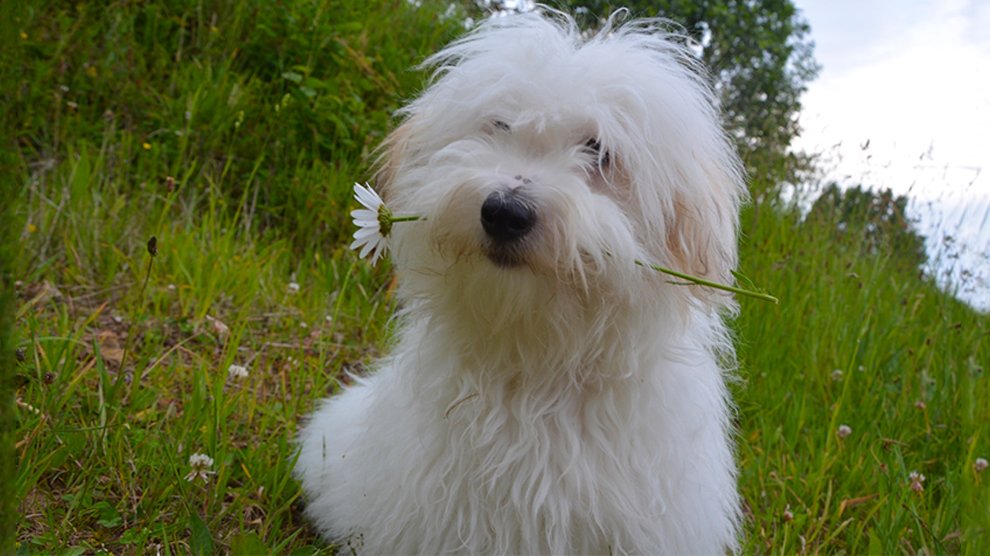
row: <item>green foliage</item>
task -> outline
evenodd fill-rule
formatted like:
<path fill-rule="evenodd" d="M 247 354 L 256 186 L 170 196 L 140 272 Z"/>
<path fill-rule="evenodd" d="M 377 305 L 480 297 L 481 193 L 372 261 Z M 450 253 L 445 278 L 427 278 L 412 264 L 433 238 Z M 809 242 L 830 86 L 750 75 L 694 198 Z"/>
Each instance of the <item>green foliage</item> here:
<path fill-rule="evenodd" d="M 17 304 L 14 294 L 14 284 L 18 276 L 15 269 L 19 255 L 20 245 L 16 223 L 16 211 L 19 194 L 19 161 L 13 148 L 15 140 L 12 130 L 17 117 L 6 102 L 0 102 L 0 477 L 4 478 L 0 483 L 0 553 L 6 554 L 13 553 L 17 522 L 17 500 L 11 483 L 8 479 L 16 474 L 17 463 L 14 445 L 18 436 L 16 430 L 17 418 L 14 393 L 16 387 L 14 365 L 18 356 L 14 315 Z M 18 37 L 12 28 L 0 23 L 0 92 L 13 90 L 17 76 L 10 70 L 15 54 L 11 46 L 17 44 Z"/>
<path fill-rule="evenodd" d="M 620 6 L 628 8 L 634 16 L 666 18 L 680 25 L 702 48 L 702 60 L 713 76 L 721 98 L 724 117 L 750 173 L 761 177 L 754 184 L 771 187 L 770 196 L 776 194 L 776 187 L 784 181 L 793 181 L 797 173 L 807 168 L 810 160 L 789 151 L 790 143 L 799 133 L 797 116 L 801 108 L 800 97 L 819 69 L 813 57 L 813 44 L 809 37 L 810 27 L 798 12 L 792 0 L 629 0 L 622 2 L 607 0 L 567 0 L 559 3 L 571 9 L 582 9 L 585 22 L 594 26 Z"/>
<path fill-rule="evenodd" d="M 916 231 L 907 215 L 908 196 L 894 195 L 890 189 L 874 191 L 859 186 L 843 189 L 834 183 L 829 183 L 812 205 L 807 218 L 816 222 L 817 228 L 833 229 L 834 241 L 842 243 L 850 249 L 858 249 L 863 256 L 879 255 L 888 256 L 908 270 L 916 270 L 926 263 L 925 238 Z"/>
<path fill-rule="evenodd" d="M 276 227 L 302 243 L 345 235 L 335 215 L 347 202 L 350 185 L 367 174 L 368 154 L 386 133 L 392 111 L 419 86 L 422 76 L 407 70 L 421 60 L 421 55 L 452 36 L 461 21 L 436 9 L 417 9 L 403 0 L 335 3 L 308 1 L 273 4 L 216 0 L 204 2 L 128 2 L 111 5 L 38 1 L 12 17 L 21 37 L 14 41 L 19 51 L 10 70 L 20 77 L 7 101 L 18 116 L 15 128 L 24 157 L 52 167 L 81 143 L 112 143 L 111 159 L 117 171 L 129 173 L 160 192 L 167 176 L 173 176 L 185 202 L 202 199 L 192 184 L 214 181 L 229 207 L 247 211 L 264 227 Z"/>

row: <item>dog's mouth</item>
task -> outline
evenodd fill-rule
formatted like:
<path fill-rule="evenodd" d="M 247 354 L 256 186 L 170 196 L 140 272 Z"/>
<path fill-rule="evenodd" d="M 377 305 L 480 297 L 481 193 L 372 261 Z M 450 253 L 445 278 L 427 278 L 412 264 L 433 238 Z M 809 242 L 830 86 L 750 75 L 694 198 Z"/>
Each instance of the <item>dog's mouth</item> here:
<path fill-rule="evenodd" d="M 516 242 L 509 244 L 490 242 L 485 247 L 485 255 L 492 263 L 501 268 L 513 268 L 523 265 L 524 261 L 523 247 L 522 242 Z"/>

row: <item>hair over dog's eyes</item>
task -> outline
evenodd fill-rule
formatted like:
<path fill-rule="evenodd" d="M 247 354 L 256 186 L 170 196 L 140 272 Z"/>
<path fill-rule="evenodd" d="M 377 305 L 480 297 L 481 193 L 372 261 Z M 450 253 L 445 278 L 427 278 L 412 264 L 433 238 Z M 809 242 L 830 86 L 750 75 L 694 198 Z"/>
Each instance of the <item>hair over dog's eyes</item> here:
<path fill-rule="evenodd" d="M 509 124 L 501 120 L 493 120 L 491 123 L 492 127 L 497 130 L 507 132 L 511 131 Z"/>
<path fill-rule="evenodd" d="M 597 164 L 603 169 L 607 168 L 611 161 L 611 159 L 609 151 L 603 148 L 600 142 L 597 138 L 590 138 L 585 142 L 584 147 L 595 159 Z"/>

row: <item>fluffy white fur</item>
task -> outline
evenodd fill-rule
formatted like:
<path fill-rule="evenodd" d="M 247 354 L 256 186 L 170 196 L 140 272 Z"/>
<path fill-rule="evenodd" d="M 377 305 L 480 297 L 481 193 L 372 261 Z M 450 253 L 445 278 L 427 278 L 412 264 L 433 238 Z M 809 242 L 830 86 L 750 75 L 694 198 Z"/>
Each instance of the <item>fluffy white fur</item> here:
<path fill-rule="evenodd" d="M 297 472 L 308 500 L 307 514 L 327 539 L 349 543 L 361 553 L 600 554 L 717 554 L 735 550 L 740 517 L 725 374 L 733 354 L 723 317 L 736 309 L 730 297 L 678 283 L 634 261 L 649 261 L 728 283 L 736 261 L 737 211 L 745 192 L 736 154 L 721 129 L 716 101 L 689 50 L 652 20 L 611 26 L 591 38 L 583 37 L 567 16 L 546 12 L 492 20 L 426 61 L 437 70 L 429 88 L 403 111 L 404 121 L 386 143 L 378 184 L 394 213 L 425 215 L 425 221 L 395 225 L 390 245 L 402 301 L 397 342 L 373 373 L 322 404 L 302 428 Z M 494 240 L 480 221 L 481 205 L 496 191 L 517 191 L 536 217 L 532 230 L 507 246 Z"/>

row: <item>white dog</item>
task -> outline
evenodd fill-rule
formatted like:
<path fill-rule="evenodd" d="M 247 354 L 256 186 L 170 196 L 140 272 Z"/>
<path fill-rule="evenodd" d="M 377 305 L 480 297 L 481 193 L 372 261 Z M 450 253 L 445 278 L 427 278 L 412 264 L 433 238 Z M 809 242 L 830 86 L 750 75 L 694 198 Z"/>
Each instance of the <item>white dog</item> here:
<path fill-rule="evenodd" d="M 736 261 L 737 212 L 745 191 L 737 155 L 720 127 L 717 102 L 690 49 L 651 20 L 610 26 L 591 38 L 582 35 L 568 16 L 546 12 L 491 20 L 426 61 L 437 70 L 429 88 L 403 111 L 404 121 L 386 143 L 378 182 L 393 213 L 421 215 L 422 221 L 396 224 L 389 240 L 403 306 L 396 344 L 371 374 L 323 404 L 303 427 L 296 471 L 308 500 L 307 514 L 324 536 L 368 554 L 441 553 L 520 554 L 721 553 L 736 550 L 741 506 L 736 490 L 730 406 L 724 379 L 734 355 L 723 317 L 736 309 L 730 296 L 678 282 L 639 263 L 650 262 L 729 284 Z"/>

